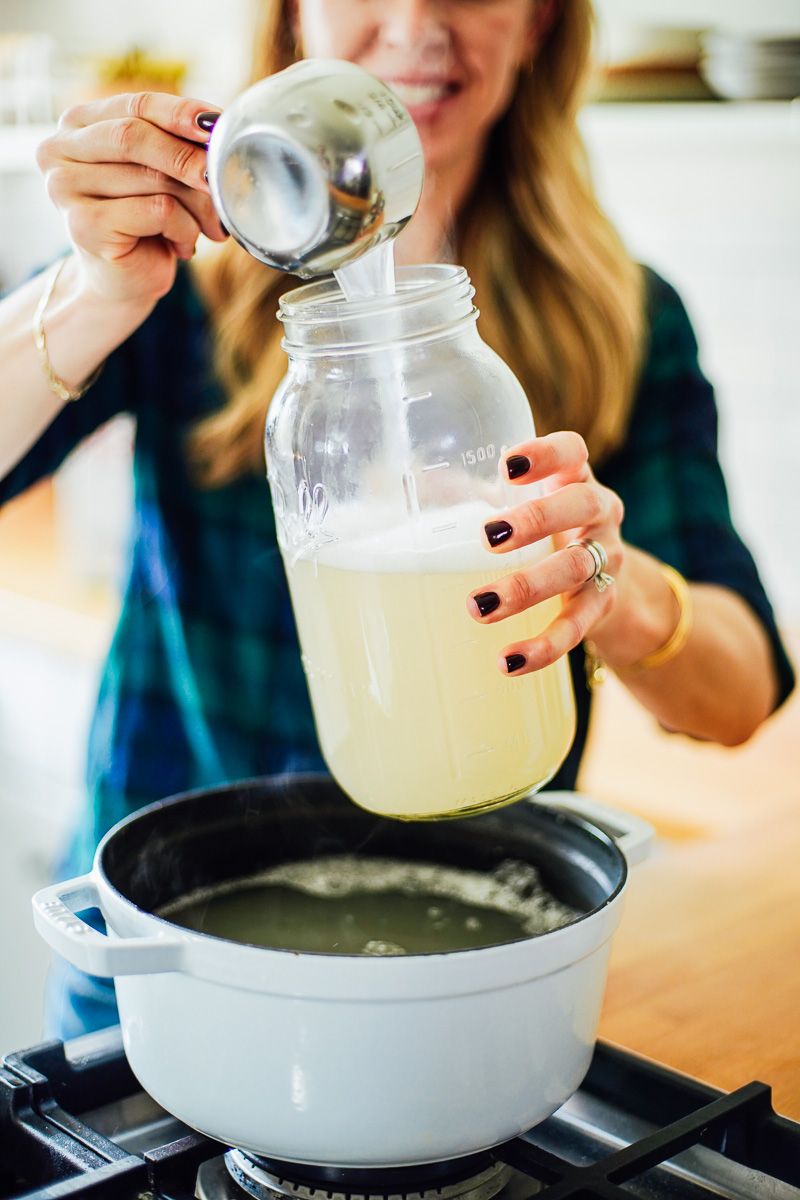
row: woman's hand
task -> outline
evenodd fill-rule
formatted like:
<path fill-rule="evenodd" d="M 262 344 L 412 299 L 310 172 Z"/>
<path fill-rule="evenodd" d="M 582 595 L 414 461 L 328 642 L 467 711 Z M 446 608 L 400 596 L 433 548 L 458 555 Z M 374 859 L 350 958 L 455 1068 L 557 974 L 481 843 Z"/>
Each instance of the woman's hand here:
<path fill-rule="evenodd" d="M 205 148 L 213 118 L 206 103 L 155 93 L 138 93 L 118 96 L 73 107 L 62 116 L 57 131 L 39 146 L 36 159 L 45 177 L 50 198 L 64 214 L 82 271 L 84 286 L 104 300 L 142 306 L 152 305 L 172 287 L 178 259 L 191 259 L 200 232 L 217 241 L 227 236 L 213 208 L 205 176 Z"/>
<path fill-rule="evenodd" d="M 560 432 L 511 448 L 501 468 L 515 485 L 541 481 L 545 494 L 506 511 L 485 525 L 486 545 L 498 555 L 550 537 L 556 550 L 468 597 L 467 608 L 483 624 L 495 623 L 553 596 L 562 596 L 562 610 L 538 637 L 505 646 L 497 662 L 502 673 L 520 675 L 548 666 L 590 635 L 598 654 L 664 728 L 733 746 L 746 741 L 774 708 L 779 687 L 773 657 L 764 628 L 741 596 L 721 586 L 691 585 L 693 617 L 682 651 L 652 669 L 642 669 L 642 660 L 664 646 L 676 630 L 682 612 L 657 560 L 639 549 L 623 543 L 620 532 L 624 509 L 619 497 L 594 479 L 583 440 L 576 433 Z M 592 578 L 598 565 L 587 548 L 567 545 L 572 540 L 596 541 L 603 547 L 614 583 L 600 591 Z"/>
<path fill-rule="evenodd" d="M 550 597 L 563 596 L 560 614 L 533 640 L 514 643 L 503 648 L 498 664 L 505 673 L 524 674 L 551 664 L 583 640 L 598 623 L 609 617 L 617 601 L 620 576 L 624 574 L 625 549 L 620 533 L 624 505 L 616 494 L 598 483 L 592 473 L 584 440 L 576 433 L 558 432 L 512 448 L 506 454 L 503 467 L 512 483 L 519 485 L 542 481 L 546 494 L 499 515 L 483 528 L 487 547 L 498 555 L 552 537 L 555 552 L 495 582 L 491 591 L 472 592 L 467 602 L 471 615 L 487 625 L 526 609 Z M 601 591 L 590 581 L 597 565 L 590 551 L 583 547 L 566 547 L 572 540 L 592 540 L 601 544 L 607 556 L 606 570 L 618 583 Z"/>

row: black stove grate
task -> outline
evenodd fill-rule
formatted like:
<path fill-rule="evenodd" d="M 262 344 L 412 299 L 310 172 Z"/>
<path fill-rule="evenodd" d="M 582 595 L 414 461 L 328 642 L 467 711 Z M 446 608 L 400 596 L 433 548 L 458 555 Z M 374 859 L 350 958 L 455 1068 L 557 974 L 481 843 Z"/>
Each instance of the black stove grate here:
<path fill-rule="evenodd" d="M 558 1113 L 529 1132 L 494 1149 L 485 1156 L 537 1181 L 532 1190 L 540 1200 L 631 1200 L 635 1196 L 666 1196 L 690 1200 L 731 1195 L 755 1199 L 800 1195 L 800 1125 L 774 1114 L 769 1086 L 753 1082 L 728 1095 L 602 1042 L 597 1046 L 590 1071 L 577 1096 L 600 1111 L 622 1112 L 633 1128 L 647 1128 L 643 1136 L 608 1138 L 574 1136 Z M 133 1151 L 117 1125 L 102 1133 L 91 1124 L 91 1113 L 141 1093 L 118 1041 L 96 1053 L 68 1058 L 62 1043 L 50 1043 L 6 1058 L 0 1066 L 0 1200 L 183 1200 L 191 1198 L 198 1166 L 222 1153 L 225 1148 L 166 1116 L 166 1140 Z M 682 1182 L 673 1172 L 664 1184 L 664 1164 L 693 1146 L 714 1152 L 713 1160 L 742 1166 L 748 1179 L 765 1180 L 749 1190 L 725 1191 L 711 1172 Z M 326 1173 L 326 1194 L 357 1193 L 358 1173 L 333 1170 Z M 436 1189 L 436 1168 L 430 1168 L 429 1183 Z M 465 1168 L 478 1156 L 471 1156 L 462 1162 Z"/>
<path fill-rule="evenodd" d="M 748 1166 L 756 1166 L 753 1151 L 759 1142 L 758 1129 L 774 1115 L 771 1102 L 771 1089 L 762 1083 L 754 1082 L 714 1101 L 650 1135 L 596 1162 L 588 1164 L 566 1164 L 563 1159 L 524 1138 L 517 1138 L 500 1147 L 494 1152 L 498 1160 L 543 1182 L 546 1186 L 537 1194 L 544 1200 L 631 1200 L 631 1191 L 620 1186 L 671 1159 L 692 1146 L 708 1144 L 715 1134 L 724 1134 L 720 1149 L 730 1158 L 730 1148 L 735 1145 L 739 1152 L 745 1150 L 746 1157 L 737 1156 L 734 1160 Z M 795 1147 L 794 1178 L 778 1176 L 788 1183 L 800 1183 L 800 1169 L 796 1158 L 800 1147 Z M 708 1196 L 719 1194 L 708 1190 Z"/>
<path fill-rule="evenodd" d="M 174 1198 L 191 1195 L 194 1173 L 201 1162 L 222 1150 L 218 1144 L 196 1132 L 139 1155 L 130 1153 L 77 1116 L 103 1104 L 118 1102 L 141 1090 L 120 1045 L 77 1061 L 67 1058 L 63 1042 L 50 1042 L 4 1059 L 0 1072 L 0 1199 L 29 1200 L 92 1200 L 137 1200 L 147 1194 Z"/>

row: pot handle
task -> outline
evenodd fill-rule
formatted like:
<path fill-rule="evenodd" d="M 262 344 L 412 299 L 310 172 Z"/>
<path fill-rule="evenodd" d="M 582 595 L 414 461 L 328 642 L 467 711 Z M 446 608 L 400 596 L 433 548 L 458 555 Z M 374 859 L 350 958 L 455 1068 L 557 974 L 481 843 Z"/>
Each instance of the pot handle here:
<path fill-rule="evenodd" d="M 89 874 L 39 890 L 32 898 L 34 925 L 51 948 L 80 970 L 92 975 L 106 977 L 121 975 L 146 974 L 181 970 L 185 943 L 167 936 L 123 938 L 111 937 L 96 930 L 75 914 L 84 910 L 101 907 L 94 877 Z"/>
<path fill-rule="evenodd" d="M 572 812 L 594 824 L 615 841 L 625 856 L 630 867 L 648 858 L 655 836 L 655 829 L 650 823 L 639 817 L 617 808 L 606 805 L 593 798 L 578 792 L 562 791 L 539 793 L 538 800 L 556 808 Z"/>

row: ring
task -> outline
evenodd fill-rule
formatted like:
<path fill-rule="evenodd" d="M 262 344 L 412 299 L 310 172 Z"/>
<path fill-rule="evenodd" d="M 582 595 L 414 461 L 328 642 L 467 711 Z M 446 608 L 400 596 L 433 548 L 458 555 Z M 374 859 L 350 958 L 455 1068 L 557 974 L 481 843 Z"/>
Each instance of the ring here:
<path fill-rule="evenodd" d="M 607 565 L 607 556 L 603 546 L 599 542 L 592 540 L 571 540 L 565 548 L 580 547 L 586 549 L 594 560 L 594 570 L 585 582 L 594 581 L 597 590 L 601 593 L 614 583 L 614 577 L 604 571 Z"/>

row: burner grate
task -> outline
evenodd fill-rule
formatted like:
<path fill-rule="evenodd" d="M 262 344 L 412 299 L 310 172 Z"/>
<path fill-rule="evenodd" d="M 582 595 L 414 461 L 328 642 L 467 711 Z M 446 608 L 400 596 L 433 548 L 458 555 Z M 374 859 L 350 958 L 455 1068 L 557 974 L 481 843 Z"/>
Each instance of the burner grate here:
<path fill-rule="evenodd" d="M 773 1113 L 769 1086 L 754 1082 L 728 1095 L 631 1053 L 600 1043 L 583 1086 L 556 1114 L 525 1134 L 493 1149 L 453 1162 L 373 1171 L 302 1167 L 260 1158 L 259 1167 L 280 1177 L 284 1200 L 331 1200 L 335 1197 L 409 1196 L 424 1200 L 589 1200 L 800 1200 L 800 1125 Z M 162 1111 L 140 1088 L 131 1074 L 117 1034 L 115 1039 L 77 1048 L 54 1042 L 7 1058 L 0 1065 L 0 1200 L 190 1200 L 203 1171 L 213 1185 L 214 1200 L 252 1200 L 224 1170 L 223 1146 L 194 1132 Z M 235 1191 L 226 1193 L 226 1176 Z"/>
<path fill-rule="evenodd" d="M 623 1186 L 671 1160 L 687 1149 L 715 1140 L 728 1157 L 743 1164 L 752 1161 L 769 1118 L 775 1119 L 771 1101 L 771 1089 L 762 1083 L 754 1082 L 713 1101 L 664 1127 L 597 1161 L 586 1164 L 572 1164 L 536 1143 L 536 1131 L 498 1147 L 493 1153 L 497 1160 L 526 1174 L 546 1185 L 536 1194 L 543 1200 L 631 1200 L 632 1190 Z M 800 1185 L 800 1164 L 794 1147 L 792 1172 L 781 1176 L 794 1192 L 794 1184 Z M 698 1181 L 696 1196 L 718 1196 L 720 1192 L 714 1182 L 708 1188 Z"/>

